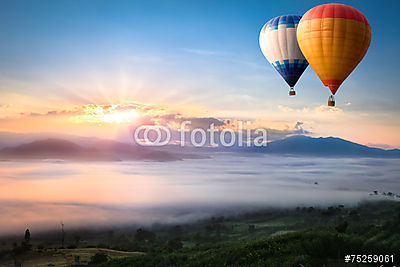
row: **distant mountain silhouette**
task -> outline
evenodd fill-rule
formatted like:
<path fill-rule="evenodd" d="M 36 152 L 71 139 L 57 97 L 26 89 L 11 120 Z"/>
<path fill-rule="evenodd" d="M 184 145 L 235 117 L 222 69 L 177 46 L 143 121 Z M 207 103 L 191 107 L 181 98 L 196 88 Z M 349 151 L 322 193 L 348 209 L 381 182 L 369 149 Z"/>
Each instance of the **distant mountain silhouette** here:
<path fill-rule="evenodd" d="M 119 159 L 109 155 L 105 154 L 94 148 L 88 148 L 80 146 L 72 142 L 64 140 L 51 138 L 20 145 L 15 147 L 10 147 L 0 150 L 0 158 L 3 159 L 61 159 L 74 160 L 97 161 L 108 161 L 117 160 Z"/>
<path fill-rule="evenodd" d="M 139 160 L 162 161 L 170 161 L 181 160 L 186 157 L 180 154 L 164 151 L 159 151 L 149 147 L 137 146 L 125 143 L 109 140 L 100 140 L 93 143 L 91 146 L 101 151 L 110 155 L 113 155 L 121 160 Z"/>
<path fill-rule="evenodd" d="M 396 149 L 391 150 L 369 147 L 338 138 L 333 137 L 323 138 L 316 138 L 299 135 L 271 142 L 265 147 L 231 147 L 205 148 L 198 150 L 198 148 L 188 147 L 183 148 L 178 145 L 170 145 L 163 147 L 143 147 L 115 141 L 98 139 L 86 145 L 79 145 L 73 142 L 67 140 L 51 138 L 32 142 L 12 147 L 4 148 L 0 150 L 0 160 L 31 159 L 54 159 L 84 161 L 110 161 L 133 160 L 166 161 L 172 161 L 190 158 L 205 158 L 209 155 L 220 151 L 229 152 L 264 153 L 286 155 L 303 155 L 327 157 L 371 157 L 400 158 L 400 150 Z"/>
<path fill-rule="evenodd" d="M 199 156 L 189 154 L 169 152 L 167 151 L 159 151 L 152 148 L 135 146 L 125 143 L 118 142 L 110 140 L 97 140 L 89 145 L 88 146 L 78 145 L 73 142 L 61 139 L 49 138 L 50 139 L 41 140 L 19 145 L 14 147 L 7 147 L 0 150 L 0 159 L 4 160 L 27 159 L 57 159 L 66 160 L 89 161 L 110 161 L 133 160 L 166 161 L 172 161 L 181 160 L 184 158 L 202 158 Z"/>
<path fill-rule="evenodd" d="M 4 132 L 0 132 L 0 149 L 8 147 L 14 147 L 22 144 L 26 144 L 32 142 L 40 140 L 53 139 L 57 139 L 66 140 L 82 146 L 88 146 L 93 143 L 101 139 L 91 136 L 80 136 L 63 133 L 24 133 Z"/>
<path fill-rule="evenodd" d="M 387 150 L 365 146 L 339 138 L 333 137 L 321 138 L 315 138 L 301 135 L 297 135 L 284 139 L 271 142 L 265 147 L 261 148 L 254 147 L 250 149 L 258 152 L 282 154 L 299 154 L 321 156 L 347 156 L 370 157 L 400 157 L 400 149 Z"/>

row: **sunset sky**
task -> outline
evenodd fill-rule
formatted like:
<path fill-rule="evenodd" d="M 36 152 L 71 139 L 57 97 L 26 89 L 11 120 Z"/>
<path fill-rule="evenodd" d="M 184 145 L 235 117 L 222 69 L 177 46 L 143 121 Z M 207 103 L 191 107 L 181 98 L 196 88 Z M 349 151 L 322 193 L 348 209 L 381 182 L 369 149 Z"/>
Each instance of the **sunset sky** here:
<path fill-rule="evenodd" d="M 184 118 L 216 120 L 251 120 L 255 125 L 289 134 L 298 132 L 299 127 L 313 136 L 335 136 L 359 143 L 386 148 L 400 148 L 399 100 L 400 96 L 398 63 L 400 59 L 398 16 L 399 3 L 395 1 L 339 1 L 359 9 L 366 17 L 372 26 L 372 43 L 364 59 L 343 84 L 336 95 L 337 107 L 329 109 L 326 105 L 330 90 L 323 85 L 310 66 L 296 85 L 297 97 L 289 98 L 287 85 L 260 52 L 258 40 L 260 29 L 270 18 L 285 14 L 303 14 L 311 8 L 327 1 L 179 1 L 175 0 L 157 1 L 88 1 L 68 0 L 62 1 L 26 1 L 2 0 L 0 6 L 0 132 L 34 133 L 58 132 L 86 136 L 114 137 L 132 124 L 149 123 L 172 125 Z"/>

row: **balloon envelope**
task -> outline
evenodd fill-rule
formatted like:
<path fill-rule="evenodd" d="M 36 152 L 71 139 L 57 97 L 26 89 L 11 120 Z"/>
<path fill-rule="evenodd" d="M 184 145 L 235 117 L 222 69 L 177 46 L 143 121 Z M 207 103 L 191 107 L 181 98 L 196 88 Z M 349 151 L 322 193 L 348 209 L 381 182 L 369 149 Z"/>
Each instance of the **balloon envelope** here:
<path fill-rule="evenodd" d="M 293 15 L 283 15 L 272 19 L 265 24 L 260 33 L 259 41 L 262 52 L 266 58 L 280 74 L 283 77 L 290 87 L 294 86 L 308 65 L 307 61 L 303 55 L 298 45 L 296 34 L 296 29 L 301 18 L 301 16 Z"/>
<path fill-rule="evenodd" d="M 324 4 L 311 9 L 301 18 L 297 31 L 297 39 L 301 50 L 305 57 L 319 77 L 325 86 L 328 86 L 334 95 L 341 84 L 355 68 L 365 55 L 371 42 L 371 28 L 369 22 L 361 12 L 352 7 L 342 4 Z"/>

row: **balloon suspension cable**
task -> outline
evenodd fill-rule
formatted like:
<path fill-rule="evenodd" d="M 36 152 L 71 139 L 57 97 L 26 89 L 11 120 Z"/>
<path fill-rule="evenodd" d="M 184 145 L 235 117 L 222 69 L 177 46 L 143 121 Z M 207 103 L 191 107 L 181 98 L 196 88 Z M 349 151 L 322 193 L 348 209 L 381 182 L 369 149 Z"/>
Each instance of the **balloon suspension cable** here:
<path fill-rule="evenodd" d="M 333 95 L 330 95 L 328 99 L 328 106 L 334 107 L 335 105 L 335 99 Z"/>
<path fill-rule="evenodd" d="M 293 87 L 290 87 L 289 94 L 289 96 L 295 96 L 296 94 L 296 93 Z"/>

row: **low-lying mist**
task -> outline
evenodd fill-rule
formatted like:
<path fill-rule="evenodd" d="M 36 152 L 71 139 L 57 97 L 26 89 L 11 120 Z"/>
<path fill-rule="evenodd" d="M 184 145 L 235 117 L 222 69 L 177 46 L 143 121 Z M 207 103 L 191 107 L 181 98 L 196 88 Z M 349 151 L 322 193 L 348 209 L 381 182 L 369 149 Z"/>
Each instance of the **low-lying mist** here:
<path fill-rule="evenodd" d="M 164 163 L 158 162 L 58 163 L 44 162 L 0 162 L 0 235 L 9 235 L 23 232 L 27 228 L 36 231 L 58 229 L 62 221 L 67 228 L 116 226 L 130 225 L 173 224 L 190 222 L 215 216 L 228 216 L 265 208 L 286 208 L 302 206 L 354 205 L 364 200 L 382 198 L 375 195 L 370 195 L 372 191 L 399 193 L 400 163 L 395 159 L 361 159 L 293 157 L 284 157 L 265 155 L 250 156 L 227 153 L 215 153 L 211 159 L 191 160 Z"/>

